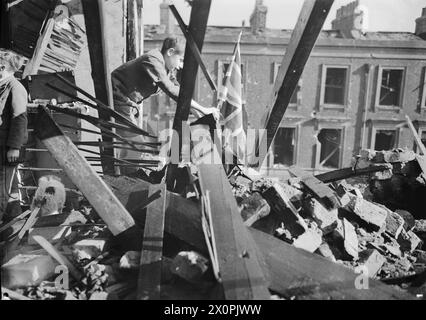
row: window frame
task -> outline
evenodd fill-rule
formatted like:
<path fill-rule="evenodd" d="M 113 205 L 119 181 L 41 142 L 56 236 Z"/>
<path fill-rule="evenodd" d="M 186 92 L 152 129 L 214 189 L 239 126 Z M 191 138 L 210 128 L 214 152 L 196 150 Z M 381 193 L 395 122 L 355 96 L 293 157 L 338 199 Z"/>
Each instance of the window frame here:
<path fill-rule="evenodd" d="M 371 150 L 375 150 L 376 136 L 378 131 L 395 131 L 396 135 L 395 147 L 393 148 L 398 148 L 399 146 L 400 141 L 401 129 L 397 126 L 392 127 L 390 126 L 377 125 L 373 125 L 371 133 L 372 133 L 370 141 L 370 148 Z"/>
<path fill-rule="evenodd" d="M 407 72 L 407 68 L 403 66 L 378 66 L 378 70 L 376 86 L 375 109 L 378 110 L 387 110 L 400 111 L 403 107 L 404 96 Z M 383 71 L 385 70 L 402 70 L 403 72 L 400 91 L 400 95 L 398 105 L 386 106 L 388 105 L 380 105 L 380 99 L 382 83 Z"/>
<path fill-rule="evenodd" d="M 350 89 L 349 86 L 350 86 L 351 70 L 351 65 L 341 65 L 323 64 L 322 67 L 321 83 L 320 104 L 320 109 L 346 109 L 348 105 Z M 327 76 L 327 69 L 331 68 L 346 69 L 347 71 L 346 75 L 345 86 L 344 99 L 343 104 L 335 104 L 325 103 L 326 82 Z"/>
<path fill-rule="evenodd" d="M 283 125 L 278 128 L 281 129 L 294 129 L 294 135 L 295 143 L 293 155 L 293 164 L 290 166 L 288 166 L 289 167 L 296 165 L 297 165 L 298 161 L 299 146 L 300 140 L 300 134 L 301 130 L 300 129 L 300 125 L 295 124 L 293 125 L 289 124 L 291 125 Z M 278 163 L 275 163 L 275 140 L 274 138 L 273 146 L 270 151 L 270 156 L 269 167 L 273 170 L 275 165 L 278 165 Z M 285 167 L 288 167 L 284 165 L 282 165 Z"/>
<path fill-rule="evenodd" d="M 341 130 L 341 149 L 339 157 L 339 161 L 338 168 L 336 169 L 342 168 L 343 164 L 345 150 L 346 144 L 346 126 L 344 125 L 340 125 L 342 126 L 336 125 L 318 124 L 317 132 L 316 137 L 316 146 L 315 169 L 318 170 L 335 170 L 335 168 L 329 168 L 322 166 L 321 165 L 321 157 L 322 145 L 319 140 L 318 136 L 322 130 Z"/>

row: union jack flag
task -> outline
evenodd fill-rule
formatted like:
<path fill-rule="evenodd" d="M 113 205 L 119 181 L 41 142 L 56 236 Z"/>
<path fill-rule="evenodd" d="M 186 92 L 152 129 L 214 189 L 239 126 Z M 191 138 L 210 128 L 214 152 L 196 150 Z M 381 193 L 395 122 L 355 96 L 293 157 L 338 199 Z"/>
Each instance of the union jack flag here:
<path fill-rule="evenodd" d="M 232 60 L 227 69 L 224 79 L 223 85 L 220 89 L 219 94 L 219 109 L 220 109 L 224 119 L 222 123 L 223 131 L 223 148 L 225 153 L 232 153 L 238 160 L 243 161 L 245 156 L 246 148 L 246 134 L 243 125 L 243 113 L 242 90 L 242 76 L 240 42 L 242 33 L 240 33 L 233 55 Z"/>

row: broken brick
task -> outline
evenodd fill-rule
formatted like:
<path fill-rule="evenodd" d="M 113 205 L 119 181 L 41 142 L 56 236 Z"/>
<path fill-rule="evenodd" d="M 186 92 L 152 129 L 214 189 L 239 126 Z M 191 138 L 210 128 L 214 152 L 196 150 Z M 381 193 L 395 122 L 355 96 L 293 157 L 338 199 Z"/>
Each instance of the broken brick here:
<path fill-rule="evenodd" d="M 401 247 L 401 250 L 412 253 L 422 242 L 420 238 L 413 232 L 411 231 L 407 232 L 403 230 L 397 240 Z"/>
<path fill-rule="evenodd" d="M 359 244 L 357 234 L 355 228 L 350 222 L 345 219 L 343 219 L 344 241 L 344 247 L 346 252 L 356 260 L 358 259 L 358 248 Z"/>
<path fill-rule="evenodd" d="M 303 219 L 299 215 L 297 210 L 294 206 L 284 188 L 280 185 L 276 183 L 270 188 L 263 193 L 263 197 L 267 200 L 272 210 L 274 210 L 280 217 L 286 229 L 290 231 L 292 238 L 296 238 L 305 233 L 306 230 L 308 229 L 306 224 Z"/>
<path fill-rule="evenodd" d="M 390 210 L 388 210 L 388 214 L 386 218 L 386 233 L 393 237 L 393 238 L 397 239 L 399 235 L 403 229 L 405 221 L 404 220 L 398 213 L 393 212 Z"/>
<path fill-rule="evenodd" d="M 377 230 L 383 230 L 386 226 L 386 219 L 389 211 L 375 204 L 358 197 L 353 196 L 347 207 L 350 210 L 362 220 Z"/>
<path fill-rule="evenodd" d="M 171 268 L 172 273 L 190 282 L 195 282 L 201 279 L 208 269 L 209 260 L 199 254 L 195 252 L 180 252 L 175 258 L 172 263 Z"/>
<path fill-rule="evenodd" d="M 55 275 L 55 269 L 57 264 L 50 256 L 38 255 L 21 255 L 21 254 L 14 257 L 1 267 L 1 280 L 2 286 L 12 289 L 25 287 L 36 286 L 40 285 L 44 281 L 49 279 Z"/>
<path fill-rule="evenodd" d="M 375 277 L 382 267 L 386 261 L 386 258 L 382 255 L 376 250 L 372 249 L 368 249 L 360 253 L 360 263 L 366 267 L 368 271 L 368 276 L 373 278 L 374 277 Z"/>
<path fill-rule="evenodd" d="M 293 242 L 293 246 L 297 247 L 295 248 L 303 249 L 312 253 L 314 252 L 321 246 L 322 242 L 322 232 L 319 230 L 312 229 L 308 229 L 304 234 L 300 236 Z"/>
<path fill-rule="evenodd" d="M 243 200 L 241 204 L 242 208 L 241 214 L 246 226 L 252 226 L 256 221 L 269 215 L 270 211 L 270 207 L 267 201 L 258 193 L 254 193 L 254 194 L 247 198 Z"/>
<path fill-rule="evenodd" d="M 422 233 L 426 233 L 426 220 L 417 220 L 416 219 L 415 224 L 413 231 L 415 232 Z"/>
<path fill-rule="evenodd" d="M 337 225 L 338 214 L 338 210 L 336 209 L 329 210 L 322 205 L 318 200 L 314 198 L 310 198 L 305 201 L 304 205 L 305 209 L 313 218 L 318 225 L 318 227 L 326 233 L 332 231 Z"/>
<path fill-rule="evenodd" d="M 395 212 L 399 215 L 404 219 L 404 224 L 403 228 L 407 231 L 409 231 L 413 229 L 415 227 L 416 221 L 412 214 L 409 212 L 405 210 L 396 210 Z"/>

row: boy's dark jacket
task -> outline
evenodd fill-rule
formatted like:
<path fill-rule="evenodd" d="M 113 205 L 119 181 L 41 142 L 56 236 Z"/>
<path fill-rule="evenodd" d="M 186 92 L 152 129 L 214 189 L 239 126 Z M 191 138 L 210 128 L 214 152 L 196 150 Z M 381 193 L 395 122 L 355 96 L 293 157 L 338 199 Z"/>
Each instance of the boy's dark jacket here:
<path fill-rule="evenodd" d="M 27 115 L 27 111 L 28 95 L 26 90 L 20 82 L 14 77 L 8 78 L 0 81 L 0 147 L 8 149 L 20 149 L 27 141 L 28 137 L 27 126 L 28 122 Z"/>

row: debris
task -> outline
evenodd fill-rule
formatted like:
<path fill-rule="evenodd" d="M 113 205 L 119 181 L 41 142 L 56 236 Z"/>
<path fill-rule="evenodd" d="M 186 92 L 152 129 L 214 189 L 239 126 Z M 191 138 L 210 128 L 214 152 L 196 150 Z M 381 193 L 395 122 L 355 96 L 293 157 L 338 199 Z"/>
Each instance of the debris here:
<path fill-rule="evenodd" d="M 360 254 L 360 258 L 359 262 L 364 266 L 367 268 L 369 277 L 374 278 L 380 270 L 385 262 L 386 262 L 386 258 L 381 255 L 377 250 L 371 249 L 367 249 L 369 250 L 362 251 Z"/>
<path fill-rule="evenodd" d="M 72 231 L 70 227 L 64 226 L 60 226 L 58 227 L 49 227 L 35 228 L 30 230 L 29 235 L 28 244 L 31 245 L 36 245 L 37 243 L 33 238 L 33 236 L 42 236 L 52 244 L 55 244 L 61 241 L 70 236 Z"/>
<path fill-rule="evenodd" d="M 422 241 L 421 240 L 414 232 L 410 231 L 406 232 L 407 231 L 403 230 L 397 240 L 400 245 L 402 250 L 411 253 L 419 246 Z"/>
<path fill-rule="evenodd" d="M 242 201 L 241 205 L 242 209 L 241 214 L 246 226 L 252 226 L 256 221 L 269 215 L 271 209 L 268 202 L 257 192 Z"/>
<path fill-rule="evenodd" d="M 328 233 L 332 231 L 337 225 L 338 213 L 338 209 L 332 209 L 330 210 L 324 207 L 317 199 L 313 198 L 307 198 L 304 202 L 304 207 L 307 212 L 311 215 L 320 228 L 324 233 Z"/>
<path fill-rule="evenodd" d="M 413 229 L 415 227 L 416 221 L 412 214 L 409 212 L 405 210 L 402 210 L 398 209 L 394 212 L 396 213 L 404 219 L 404 224 L 403 228 L 407 231 L 409 231 Z"/>
<path fill-rule="evenodd" d="M 204 274 L 205 274 L 209 267 L 208 265 L 209 263 L 208 259 L 199 254 L 195 252 L 180 252 L 174 259 L 172 263 L 171 268 L 172 273 L 190 282 L 195 282 L 200 281 Z"/>
<path fill-rule="evenodd" d="M 141 252 L 131 251 L 132 252 L 127 252 L 120 260 L 120 269 L 129 270 L 139 270 L 140 263 L 141 257 Z"/>
<path fill-rule="evenodd" d="M 320 230 L 316 230 L 309 228 L 305 233 L 300 236 L 295 240 L 294 240 L 293 244 L 296 248 L 303 249 L 312 253 L 314 252 L 321 246 L 322 242 L 322 233 Z"/>
<path fill-rule="evenodd" d="M 323 242 L 317 250 L 316 253 L 334 262 L 336 262 L 336 259 L 328 243 L 324 242 Z"/>
<path fill-rule="evenodd" d="M 358 197 L 353 196 L 347 207 L 354 213 L 362 220 L 368 224 L 368 225 L 373 227 L 376 231 L 384 229 L 386 225 L 386 221 L 388 213 L 386 210 L 375 204 Z"/>
<path fill-rule="evenodd" d="M 404 227 L 404 223 L 405 223 L 404 219 L 397 213 L 390 211 L 392 210 L 387 210 L 388 213 L 386 219 L 386 229 L 385 231 L 394 238 L 397 239 Z"/>

